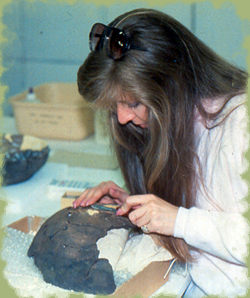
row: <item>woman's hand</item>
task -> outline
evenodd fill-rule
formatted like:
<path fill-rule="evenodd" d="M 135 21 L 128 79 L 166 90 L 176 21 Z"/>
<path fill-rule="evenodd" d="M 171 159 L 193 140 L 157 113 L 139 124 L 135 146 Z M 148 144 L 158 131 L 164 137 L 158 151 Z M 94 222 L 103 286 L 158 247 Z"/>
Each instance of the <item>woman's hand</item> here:
<path fill-rule="evenodd" d="M 139 195 L 129 196 L 123 204 L 117 211 L 116 215 L 124 215 L 128 213 L 128 216 L 131 222 L 139 227 L 146 226 L 149 232 L 154 232 L 159 234 L 168 235 L 174 235 L 174 230 L 175 222 L 178 210 L 178 207 L 175 206 L 152 194 L 146 195 Z"/>
<path fill-rule="evenodd" d="M 86 189 L 73 203 L 73 207 L 76 208 L 79 206 L 85 207 L 90 205 L 93 204 L 98 201 L 103 204 L 116 203 L 119 205 L 123 204 L 125 200 L 128 196 L 128 193 L 113 182 L 111 181 L 107 181 L 109 182 L 103 182 L 96 186 L 92 188 Z"/>

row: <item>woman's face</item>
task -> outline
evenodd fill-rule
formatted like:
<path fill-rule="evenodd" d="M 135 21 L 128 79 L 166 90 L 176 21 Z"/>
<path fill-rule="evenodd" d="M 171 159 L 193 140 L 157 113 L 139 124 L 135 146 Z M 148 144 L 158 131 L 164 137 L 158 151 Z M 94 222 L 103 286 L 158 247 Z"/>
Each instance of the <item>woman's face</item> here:
<path fill-rule="evenodd" d="M 144 105 L 128 97 L 124 100 L 120 101 L 117 102 L 117 114 L 118 120 L 120 124 L 124 125 L 130 122 L 134 123 L 133 124 L 142 128 L 146 128 L 147 127 L 148 115 L 148 108 Z"/>

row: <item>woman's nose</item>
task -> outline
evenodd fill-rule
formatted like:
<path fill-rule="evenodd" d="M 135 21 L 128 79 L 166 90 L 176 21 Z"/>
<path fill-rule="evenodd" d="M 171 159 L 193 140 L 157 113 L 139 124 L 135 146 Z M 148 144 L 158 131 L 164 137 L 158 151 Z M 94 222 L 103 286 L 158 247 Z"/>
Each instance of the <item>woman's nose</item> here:
<path fill-rule="evenodd" d="M 123 104 L 119 104 L 118 102 L 117 107 L 117 114 L 118 120 L 120 124 L 126 124 L 134 119 L 135 115 L 134 111 L 132 110 L 128 107 Z"/>

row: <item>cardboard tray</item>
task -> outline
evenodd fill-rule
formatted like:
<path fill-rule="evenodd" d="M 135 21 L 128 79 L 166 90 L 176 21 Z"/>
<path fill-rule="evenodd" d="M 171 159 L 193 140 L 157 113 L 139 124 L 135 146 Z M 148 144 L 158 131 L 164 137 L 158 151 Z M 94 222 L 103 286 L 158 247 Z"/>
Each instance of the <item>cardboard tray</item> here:
<path fill-rule="evenodd" d="M 42 217 L 36 216 L 26 216 L 8 225 L 8 227 L 18 230 L 27 234 L 29 233 L 36 232 L 37 232 L 43 223 L 46 219 Z"/>
<path fill-rule="evenodd" d="M 61 209 L 63 209 L 67 207 L 72 207 L 74 200 L 78 198 L 81 194 L 83 192 L 75 191 L 66 191 L 61 198 Z"/>

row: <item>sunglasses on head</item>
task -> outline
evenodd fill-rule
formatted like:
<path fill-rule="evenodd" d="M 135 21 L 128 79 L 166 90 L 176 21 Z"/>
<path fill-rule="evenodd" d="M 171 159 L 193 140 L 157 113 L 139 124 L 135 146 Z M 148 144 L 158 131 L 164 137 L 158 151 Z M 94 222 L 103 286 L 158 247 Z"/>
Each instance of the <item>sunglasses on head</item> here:
<path fill-rule="evenodd" d="M 115 60 L 121 59 L 129 49 L 143 50 L 143 49 L 136 47 L 132 44 L 130 39 L 124 31 L 120 29 L 114 27 L 110 27 L 100 23 L 97 23 L 93 25 L 89 35 L 89 46 L 91 51 L 97 51 L 105 48 L 107 55 L 111 58 Z"/>

